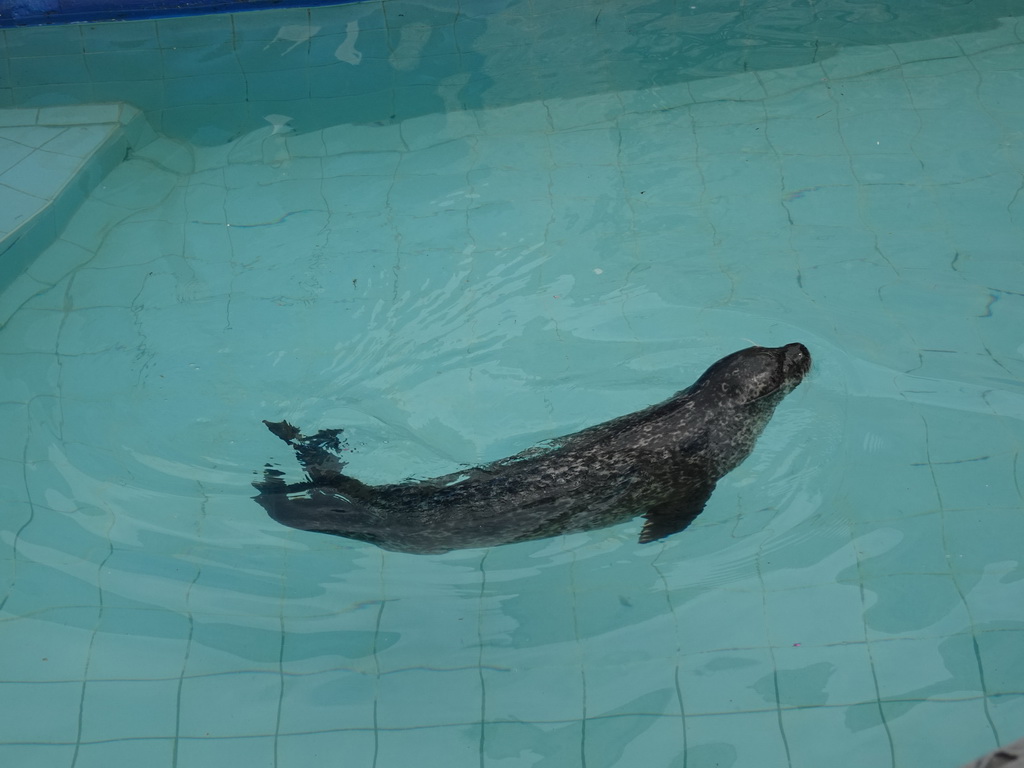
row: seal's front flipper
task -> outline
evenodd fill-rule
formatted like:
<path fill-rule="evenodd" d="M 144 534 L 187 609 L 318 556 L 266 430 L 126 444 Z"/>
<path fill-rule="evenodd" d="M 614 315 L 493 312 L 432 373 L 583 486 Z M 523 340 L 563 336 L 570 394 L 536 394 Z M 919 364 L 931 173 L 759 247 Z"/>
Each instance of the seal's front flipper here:
<path fill-rule="evenodd" d="M 644 516 L 646 520 L 639 537 L 639 543 L 647 543 L 658 540 L 683 530 L 702 512 L 715 487 L 716 483 L 712 482 L 694 489 L 681 498 L 660 504 L 647 511 Z"/>
<path fill-rule="evenodd" d="M 333 484 L 340 476 L 345 463 L 327 449 L 315 444 L 311 445 L 307 442 L 295 445 L 295 452 L 300 464 L 313 482 L 324 484 Z"/>
<path fill-rule="evenodd" d="M 345 464 L 337 455 L 343 448 L 338 437 L 344 430 L 338 429 L 323 429 L 312 436 L 301 436 L 290 443 L 294 448 L 298 460 L 313 482 L 324 484 L 334 484 L 338 479 Z"/>

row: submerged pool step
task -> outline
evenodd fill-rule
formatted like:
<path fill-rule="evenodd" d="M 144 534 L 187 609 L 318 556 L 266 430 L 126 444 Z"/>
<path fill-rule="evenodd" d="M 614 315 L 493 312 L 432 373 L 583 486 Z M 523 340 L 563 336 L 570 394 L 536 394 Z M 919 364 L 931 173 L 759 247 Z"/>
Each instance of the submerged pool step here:
<path fill-rule="evenodd" d="M 57 236 L 84 200 L 111 170 L 124 160 L 129 148 L 138 149 L 157 137 L 139 110 L 125 103 L 107 104 L 16 109 L 0 109 L 0 291 L 4 290 Z"/>

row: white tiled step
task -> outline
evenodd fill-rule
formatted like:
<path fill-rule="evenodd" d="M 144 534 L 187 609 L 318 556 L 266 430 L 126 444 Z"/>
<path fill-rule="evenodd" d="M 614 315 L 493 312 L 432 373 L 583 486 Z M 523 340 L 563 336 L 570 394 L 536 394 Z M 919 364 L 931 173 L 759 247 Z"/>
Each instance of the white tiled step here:
<path fill-rule="evenodd" d="M 129 147 L 139 148 L 156 137 L 139 111 L 128 104 L 110 104 L 14 109 L 0 109 L 0 291 L 28 265 L 34 256 L 50 244 L 85 198 L 99 183 L 108 172 L 123 160 Z"/>

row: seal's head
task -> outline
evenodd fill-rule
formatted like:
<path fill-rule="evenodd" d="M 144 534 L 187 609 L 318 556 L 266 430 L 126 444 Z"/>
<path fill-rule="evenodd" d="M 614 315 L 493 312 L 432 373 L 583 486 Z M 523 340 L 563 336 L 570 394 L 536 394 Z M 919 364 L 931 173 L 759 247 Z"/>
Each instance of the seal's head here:
<path fill-rule="evenodd" d="M 692 387 L 693 392 L 738 405 L 746 405 L 770 396 L 775 396 L 780 399 L 797 386 L 810 368 L 811 360 L 810 353 L 802 343 L 792 343 L 778 348 L 751 347 L 733 353 L 723 358 L 710 367 Z"/>

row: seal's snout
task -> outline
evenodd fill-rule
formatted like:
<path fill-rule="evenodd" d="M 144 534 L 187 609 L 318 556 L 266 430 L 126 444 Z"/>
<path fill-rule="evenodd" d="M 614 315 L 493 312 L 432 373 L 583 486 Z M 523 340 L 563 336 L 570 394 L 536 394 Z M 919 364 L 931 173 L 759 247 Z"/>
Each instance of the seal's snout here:
<path fill-rule="evenodd" d="M 810 369 L 811 365 L 811 356 L 808 349 L 802 343 L 792 343 L 787 345 L 783 349 L 784 355 L 783 362 L 783 366 L 785 373 L 787 379 L 792 378 L 798 381 L 802 379 Z"/>

